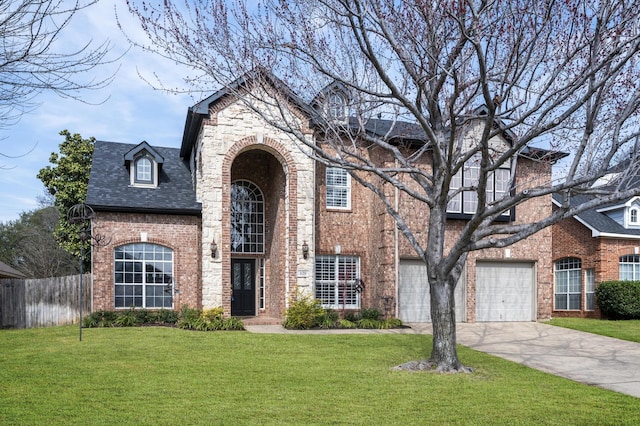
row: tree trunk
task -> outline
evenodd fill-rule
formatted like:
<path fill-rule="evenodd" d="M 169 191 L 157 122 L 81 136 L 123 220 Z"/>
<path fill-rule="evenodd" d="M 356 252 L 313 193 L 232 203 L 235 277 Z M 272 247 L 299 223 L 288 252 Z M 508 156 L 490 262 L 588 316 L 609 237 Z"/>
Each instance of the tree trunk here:
<path fill-rule="evenodd" d="M 462 271 L 462 266 L 466 260 L 466 254 L 456 260 L 456 265 L 452 268 L 445 268 L 445 255 L 446 201 L 446 197 L 439 197 L 442 201 L 432 207 L 430 213 L 427 249 L 425 254 L 430 292 L 430 305 L 433 334 L 432 352 L 429 361 L 438 372 L 468 372 L 473 370 L 462 365 L 458 358 L 456 344 L 455 301 L 454 290 Z"/>
<path fill-rule="evenodd" d="M 451 280 L 430 280 L 431 314 L 433 333 L 433 342 L 431 355 L 429 360 L 438 372 L 469 372 L 473 370 L 463 365 L 458 358 L 456 344 L 456 334 L 455 311 L 454 285 L 450 284 Z"/>

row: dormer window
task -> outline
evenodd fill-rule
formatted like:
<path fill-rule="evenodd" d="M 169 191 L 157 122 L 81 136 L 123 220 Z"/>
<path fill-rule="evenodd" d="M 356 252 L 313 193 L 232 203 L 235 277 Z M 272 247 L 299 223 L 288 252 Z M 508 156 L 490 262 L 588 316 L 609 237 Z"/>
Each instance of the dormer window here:
<path fill-rule="evenodd" d="M 640 221 L 639 214 L 640 208 L 636 207 L 638 206 L 634 206 L 629 208 L 629 219 L 628 224 L 631 226 L 640 226 Z"/>
<path fill-rule="evenodd" d="M 135 162 L 135 183 L 151 184 L 153 183 L 152 160 L 146 156 L 138 158 Z"/>
<path fill-rule="evenodd" d="M 346 115 L 345 112 L 346 106 L 346 102 L 345 98 L 341 95 L 337 93 L 332 93 L 328 96 L 327 105 L 327 112 L 328 118 L 335 120 L 344 120 Z"/>
<path fill-rule="evenodd" d="M 160 155 L 158 151 L 152 147 L 146 142 L 142 142 L 125 154 L 124 161 L 130 176 L 130 185 L 143 187 L 154 188 L 158 186 L 160 173 L 165 159 Z"/>
<path fill-rule="evenodd" d="M 312 107 L 318 111 L 323 118 L 325 120 L 329 122 L 341 122 L 346 124 L 349 116 L 349 106 L 351 102 L 351 98 L 349 95 L 349 91 L 340 82 L 335 82 L 323 88 L 311 102 Z"/>

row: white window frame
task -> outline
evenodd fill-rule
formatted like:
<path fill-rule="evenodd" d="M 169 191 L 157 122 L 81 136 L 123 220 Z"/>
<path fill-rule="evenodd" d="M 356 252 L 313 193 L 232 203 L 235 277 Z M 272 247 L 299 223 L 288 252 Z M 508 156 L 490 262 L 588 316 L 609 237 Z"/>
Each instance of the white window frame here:
<path fill-rule="evenodd" d="M 510 168 L 502 167 L 493 172 L 489 172 L 487 176 L 486 196 L 487 204 L 501 199 L 510 193 L 511 172 Z M 478 184 L 480 173 L 480 161 L 477 157 L 469 160 L 452 178 L 449 192 L 452 193 L 463 187 L 470 187 Z M 476 213 L 478 204 L 477 191 L 473 190 L 462 190 L 452 197 L 447 206 L 447 213 L 471 215 Z M 508 210 L 501 214 L 501 216 L 510 216 L 512 211 Z"/>
<path fill-rule="evenodd" d="M 360 281 L 360 258 L 357 256 L 333 255 L 316 255 L 315 260 L 315 280 L 314 284 L 315 288 L 315 298 L 321 301 L 322 307 L 328 309 L 360 309 L 360 294 L 356 289 Z"/>
<path fill-rule="evenodd" d="M 585 301 L 585 311 L 595 311 L 595 272 L 594 268 L 589 268 L 584 270 Z"/>
<path fill-rule="evenodd" d="M 327 116 L 330 120 L 339 121 L 344 121 L 347 115 L 346 112 L 346 100 L 345 96 L 335 92 L 330 92 L 327 98 L 326 107 Z"/>
<path fill-rule="evenodd" d="M 327 167 L 325 174 L 325 182 L 326 190 L 325 194 L 326 198 L 325 203 L 327 209 L 347 210 L 351 210 L 351 176 L 345 169 L 334 167 Z"/>
<path fill-rule="evenodd" d="M 577 311 L 581 310 L 582 304 L 582 271 L 581 258 L 566 257 L 558 260 L 554 264 L 554 310 L 558 310 Z"/>
<path fill-rule="evenodd" d="M 173 309 L 174 263 L 174 253 L 172 249 L 161 245 L 146 243 L 136 243 L 119 246 L 114 249 L 114 309 L 138 308 L 162 309 Z"/>
<path fill-rule="evenodd" d="M 640 281 L 640 255 L 632 254 L 620 256 L 619 261 L 619 279 L 622 281 Z"/>
<path fill-rule="evenodd" d="M 640 226 L 640 208 L 634 205 L 628 209 L 628 220 L 627 222 L 628 226 Z"/>

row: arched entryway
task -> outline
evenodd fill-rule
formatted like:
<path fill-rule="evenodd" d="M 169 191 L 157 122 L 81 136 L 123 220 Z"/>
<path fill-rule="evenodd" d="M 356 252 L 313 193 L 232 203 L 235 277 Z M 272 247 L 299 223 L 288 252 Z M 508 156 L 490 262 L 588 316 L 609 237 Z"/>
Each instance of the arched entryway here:
<path fill-rule="evenodd" d="M 223 282 L 229 283 L 223 287 L 228 290 L 229 312 L 234 316 L 262 316 L 272 318 L 280 318 L 284 310 L 290 287 L 295 276 L 295 262 L 291 262 L 291 256 L 295 256 L 296 234 L 295 226 L 289 225 L 296 223 L 296 209 L 290 202 L 295 190 L 292 186 L 291 172 L 293 168 L 279 152 L 270 146 L 249 144 L 243 147 L 233 157 L 229 158 L 228 191 L 229 208 L 223 212 L 223 238 L 228 238 L 230 251 L 223 259 Z"/>

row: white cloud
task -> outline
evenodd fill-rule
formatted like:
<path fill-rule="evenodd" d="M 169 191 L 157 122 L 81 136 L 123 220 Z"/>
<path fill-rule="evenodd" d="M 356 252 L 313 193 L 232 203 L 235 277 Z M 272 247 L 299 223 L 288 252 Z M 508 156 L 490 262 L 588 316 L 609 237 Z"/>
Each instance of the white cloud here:
<path fill-rule="evenodd" d="M 65 129 L 86 137 L 93 136 L 101 140 L 135 143 L 145 140 L 154 145 L 179 147 L 187 109 L 195 101 L 188 95 L 172 95 L 154 89 L 139 77 L 139 72 L 148 79 L 156 73 L 162 77 L 163 83 L 170 87 L 180 86 L 186 70 L 177 66 L 172 62 L 147 52 L 131 49 L 117 24 L 114 6 L 116 6 L 121 23 L 129 36 L 141 40 L 143 34 L 136 21 L 129 16 L 124 1 L 102 0 L 85 10 L 72 21 L 60 40 L 60 44 L 70 48 L 82 46 L 91 38 L 95 46 L 108 39 L 113 46 L 112 57 L 117 57 L 127 52 L 119 62 L 119 71 L 110 85 L 98 91 L 88 91 L 81 94 L 87 103 L 66 99 L 47 93 L 41 95 L 37 100 L 40 105 L 35 111 L 24 116 L 17 125 L 0 131 L 0 152 L 12 156 L 26 155 L 14 159 L 0 157 L 0 166 L 12 168 L 0 168 L 0 222 L 17 219 L 20 213 L 37 207 L 37 198 L 43 194 L 43 184 L 35 177 L 40 169 L 48 165 L 51 152 L 57 152 L 62 139 L 58 132 Z M 95 69 L 96 74 L 87 77 L 98 79 L 112 75 L 118 65 L 109 65 Z"/>

